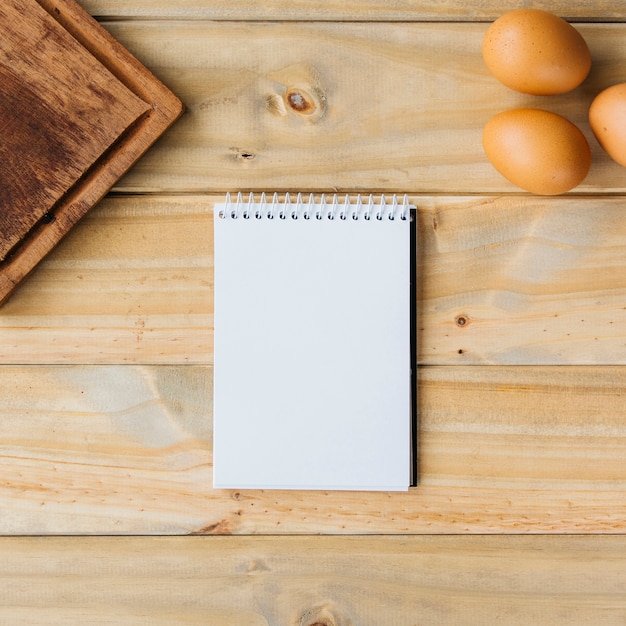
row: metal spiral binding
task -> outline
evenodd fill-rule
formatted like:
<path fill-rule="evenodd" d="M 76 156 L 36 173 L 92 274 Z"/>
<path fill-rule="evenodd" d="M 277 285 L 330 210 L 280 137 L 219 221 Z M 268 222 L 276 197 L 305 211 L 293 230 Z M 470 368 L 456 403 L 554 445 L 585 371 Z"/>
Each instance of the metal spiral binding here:
<path fill-rule="evenodd" d="M 223 219 L 264 219 L 295 220 L 299 219 L 356 220 L 409 220 L 411 206 L 406 193 L 400 202 L 395 193 L 390 201 L 383 194 L 376 198 L 371 194 L 365 199 L 359 194 L 354 201 L 347 193 L 342 199 L 335 193 L 330 200 L 323 193 L 317 201 L 313 193 L 309 194 L 308 199 L 304 200 L 300 192 L 294 201 L 288 192 L 280 200 L 278 193 L 274 193 L 269 201 L 265 192 L 261 193 L 260 200 L 256 200 L 254 193 L 250 193 L 246 201 L 243 197 L 242 192 L 238 192 L 234 201 L 228 192 L 225 201 L 218 211 L 218 218 Z"/>

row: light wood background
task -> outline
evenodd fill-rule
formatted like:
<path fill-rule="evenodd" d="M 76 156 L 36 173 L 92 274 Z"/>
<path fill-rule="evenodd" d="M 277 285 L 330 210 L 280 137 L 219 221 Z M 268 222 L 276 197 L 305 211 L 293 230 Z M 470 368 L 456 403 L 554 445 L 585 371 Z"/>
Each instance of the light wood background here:
<path fill-rule="evenodd" d="M 323 626 L 446 624 L 622 624 L 626 622 L 626 368 L 626 172 L 601 153 L 585 121 L 588 104 L 601 87 L 626 80 L 626 8 L 615 2 L 545 2 L 540 5 L 573 20 L 590 45 L 595 65 L 588 80 L 573 93 L 545 100 L 512 93 L 489 77 L 480 58 L 480 42 L 488 21 L 520 2 L 341 1 L 81 0 L 82 5 L 186 102 L 188 112 L 38 268 L 0 311 L 0 579 L 0 622 L 15 624 L 175 624 Z M 406 192 L 418 206 L 420 485 L 405 494 L 212 490 L 212 206 L 226 191 Z M 588 179 L 575 191 L 559 198 L 540 198 L 517 192 L 486 163 L 480 145 L 481 126 L 495 112 L 521 104 L 546 107 L 575 120 L 591 142 L 594 162 Z M 291 110 L 284 94 L 291 88 L 311 96 L 310 116 Z"/>

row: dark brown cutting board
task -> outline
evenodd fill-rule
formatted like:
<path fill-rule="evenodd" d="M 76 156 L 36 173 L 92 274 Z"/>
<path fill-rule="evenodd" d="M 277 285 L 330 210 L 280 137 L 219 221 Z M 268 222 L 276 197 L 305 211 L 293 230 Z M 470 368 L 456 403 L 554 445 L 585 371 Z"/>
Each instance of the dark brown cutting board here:
<path fill-rule="evenodd" d="M 175 120 L 183 111 L 182 103 L 88 14 L 72 0 L 2 0 L 0 4 L 0 302 L 6 299 L 13 289 Z"/>

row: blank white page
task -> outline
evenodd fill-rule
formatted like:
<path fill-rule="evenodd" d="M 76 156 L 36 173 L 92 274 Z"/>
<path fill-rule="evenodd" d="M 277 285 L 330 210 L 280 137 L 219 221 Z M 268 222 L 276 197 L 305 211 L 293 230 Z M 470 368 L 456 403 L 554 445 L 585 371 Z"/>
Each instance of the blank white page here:
<path fill-rule="evenodd" d="M 407 206 L 379 203 L 292 203 L 288 199 L 278 204 L 251 201 L 223 203 L 215 206 L 214 486 L 220 488 L 407 490 L 411 475 L 410 226 Z"/>

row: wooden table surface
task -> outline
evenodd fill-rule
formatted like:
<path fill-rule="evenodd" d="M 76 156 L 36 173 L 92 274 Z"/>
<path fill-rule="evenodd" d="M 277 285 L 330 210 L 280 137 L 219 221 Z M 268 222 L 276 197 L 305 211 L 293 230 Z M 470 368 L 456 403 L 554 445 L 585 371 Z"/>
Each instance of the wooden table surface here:
<path fill-rule="evenodd" d="M 187 113 L 39 267 L 0 311 L 0 581 L 0 624 L 182 624 L 298 626 L 410 626 L 429 624 L 625 624 L 626 612 L 626 169 L 612 163 L 593 140 L 586 117 L 590 101 L 602 88 L 626 80 L 626 5 L 611 0 L 547 1 L 540 5 L 574 22 L 592 49 L 593 69 L 583 86 L 553 99 L 516 94 L 496 82 L 483 65 L 479 48 L 488 23 L 507 10 L 530 4 L 503 0 L 353 0 L 317 2 L 306 0 L 81 0 L 81 4 L 185 102 Z M 228 191 L 405 192 L 418 207 L 419 486 L 404 494 L 212 490 L 213 204 Z M 592 145 L 593 167 L 584 183 L 568 195 L 547 198 L 523 194 L 495 173 L 481 151 L 481 127 L 494 113 L 522 104 L 560 112 L 579 125 Z M 313 111 L 298 112 L 283 97 L 289 88 L 310 96 Z"/>

